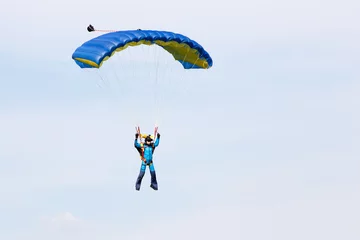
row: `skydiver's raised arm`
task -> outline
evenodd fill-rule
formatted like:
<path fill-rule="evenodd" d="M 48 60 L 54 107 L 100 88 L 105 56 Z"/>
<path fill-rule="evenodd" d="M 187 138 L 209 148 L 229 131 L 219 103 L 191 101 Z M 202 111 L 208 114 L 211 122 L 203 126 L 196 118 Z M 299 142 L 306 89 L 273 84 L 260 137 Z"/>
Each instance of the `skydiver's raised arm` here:
<path fill-rule="evenodd" d="M 156 140 L 154 144 L 154 147 L 157 147 L 159 145 L 160 139 L 160 135 L 158 132 Z"/>
<path fill-rule="evenodd" d="M 141 148 L 141 146 L 138 142 L 137 140 L 139 135 L 138 133 L 135 134 L 134 147 L 137 148 Z"/>

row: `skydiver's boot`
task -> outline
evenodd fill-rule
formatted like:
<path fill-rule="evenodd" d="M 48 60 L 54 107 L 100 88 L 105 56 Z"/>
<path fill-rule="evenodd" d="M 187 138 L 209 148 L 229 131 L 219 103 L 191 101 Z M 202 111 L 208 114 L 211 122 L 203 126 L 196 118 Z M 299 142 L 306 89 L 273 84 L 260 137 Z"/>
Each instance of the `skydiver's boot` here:
<path fill-rule="evenodd" d="M 141 183 L 145 173 L 145 171 L 140 171 L 140 172 L 137 179 L 136 184 L 136 190 L 139 191 L 141 186 Z"/>
<path fill-rule="evenodd" d="M 151 183 L 150 187 L 154 189 L 154 190 L 158 190 L 158 186 L 156 178 L 156 174 L 155 171 L 150 171 L 151 177 Z"/>

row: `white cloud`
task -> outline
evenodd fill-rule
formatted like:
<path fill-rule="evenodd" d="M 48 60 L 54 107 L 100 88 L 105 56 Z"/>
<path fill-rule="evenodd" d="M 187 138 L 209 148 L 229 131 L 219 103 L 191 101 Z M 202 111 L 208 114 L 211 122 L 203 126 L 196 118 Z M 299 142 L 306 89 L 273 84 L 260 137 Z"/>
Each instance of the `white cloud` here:
<path fill-rule="evenodd" d="M 68 212 L 63 212 L 51 217 L 45 216 L 41 217 L 41 219 L 47 223 L 51 224 L 55 226 L 71 225 L 75 225 L 81 222 L 80 219 L 76 218 L 72 213 Z"/>
<path fill-rule="evenodd" d="M 86 226 L 85 222 L 78 218 L 73 215 L 72 213 L 68 212 L 63 212 L 53 216 L 43 216 L 40 218 L 42 223 L 41 226 L 42 226 L 40 230 L 43 234 L 46 234 L 56 236 L 57 234 L 66 235 L 70 236 L 74 234 L 82 234 L 80 233 L 86 230 Z"/>
<path fill-rule="evenodd" d="M 79 222 L 80 220 L 76 218 L 69 212 L 64 212 L 66 213 L 62 213 L 52 218 L 51 217 L 51 222 L 56 223 L 64 223 L 64 222 L 73 224 Z"/>

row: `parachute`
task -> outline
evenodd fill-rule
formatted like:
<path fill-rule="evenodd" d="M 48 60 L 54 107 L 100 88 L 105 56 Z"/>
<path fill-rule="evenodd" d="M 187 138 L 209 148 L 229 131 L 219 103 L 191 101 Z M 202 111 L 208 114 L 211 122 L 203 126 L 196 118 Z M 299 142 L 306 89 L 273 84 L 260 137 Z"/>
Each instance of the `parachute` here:
<path fill-rule="evenodd" d="M 146 48 L 150 48 L 158 50 L 167 57 L 169 62 L 176 64 L 172 61 L 171 57 L 181 64 L 182 68 L 175 66 L 173 67 L 180 71 L 191 69 L 208 69 L 212 67 L 213 61 L 210 55 L 200 44 L 186 36 L 181 34 L 168 31 L 150 30 L 141 30 L 143 29 L 114 31 L 110 30 L 97 30 L 91 24 L 86 28 L 90 32 L 107 32 L 85 42 L 74 50 L 72 58 L 81 69 L 94 69 L 89 71 L 99 74 L 100 78 L 105 82 L 100 73 L 105 68 L 102 68 L 104 62 L 113 57 L 118 52 L 130 53 L 132 51 L 123 51 L 131 46 L 136 48 L 130 50 Z M 138 67 L 131 77 L 123 77 L 123 81 L 120 88 L 125 94 L 121 96 L 120 100 L 126 104 L 127 96 L 136 92 L 136 98 L 131 95 L 131 103 L 135 106 L 134 110 L 126 112 L 120 116 L 129 116 L 133 119 L 135 114 L 139 114 L 139 119 L 149 122 L 149 112 L 156 107 L 158 112 L 160 112 L 159 101 L 159 93 L 158 89 L 159 79 L 162 75 L 159 70 L 159 62 L 156 62 L 154 87 L 148 86 L 153 75 L 143 76 L 137 81 L 134 73 L 145 73 L 154 69 L 150 66 L 157 61 L 153 60 L 148 66 L 144 60 L 138 61 Z M 135 147 L 140 155 L 140 159 L 143 161 L 141 171 L 137 179 L 136 186 L 136 190 L 140 189 L 141 181 L 144 175 L 143 167 L 145 163 L 149 165 L 151 176 L 151 186 L 154 190 L 158 189 L 154 167 L 151 158 L 159 139 L 158 128 L 158 113 L 156 113 L 156 123 L 153 135 L 140 133 L 140 128 L 136 127 L 136 138 L 140 138 L 140 146 L 135 138 Z M 141 139 L 149 137 L 156 142 L 150 154 L 150 159 L 145 159 L 148 155 L 148 151 L 144 152 L 144 146 Z M 131 64 L 127 63 L 128 58 L 124 57 L 125 62 L 123 72 L 129 72 L 129 67 L 133 62 L 136 67 L 136 61 L 131 62 Z M 170 76 L 164 77 L 167 82 L 171 82 L 171 78 L 181 75 L 171 71 Z M 167 102 L 167 108 L 166 112 L 177 109 L 172 104 Z M 125 90 L 132 83 L 136 85 L 134 92 Z M 152 89 L 154 93 L 154 105 L 149 100 Z M 171 95 L 170 89 L 166 88 L 167 95 L 174 99 L 176 95 Z M 120 67 L 117 64 L 113 75 L 118 79 L 117 71 Z M 178 90 L 178 85 L 174 84 L 169 84 Z M 191 79 L 195 73 L 191 70 Z M 145 59 L 145 54 L 140 56 Z M 145 95 L 140 94 L 143 90 Z M 184 84 L 185 80 L 180 82 Z M 144 95 L 145 101 L 142 99 Z M 159 57 L 154 54 L 156 58 Z M 131 79 L 131 81 L 126 80 Z"/>
<path fill-rule="evenodd" d="M 127 115 L 139 124 L 145 114 L 147 117 L 147 122 L 152 116 L 157 125 L 161 119 L 161 106 L 160 101 L 167 96 L 171 96 L 170 100 L 175 98 L 171 94 L 171 88 L 176 88 L 176 91 L 189 91 L 190 87 L 186 87 L 185 75 L 182 70 L 197 69 L 210 69 L 213 65 L 213 61 L 209 53 L 197 42 L 182 34 L 169 31 L 135 29 L 131 30 L 103 30 L 95 29 L 92 25 L 88 25 L 87 31 L 92 32 L 102 32 L 102 34 L 88 40 L 75 47 L 71 57 L 77 65 L 86 72 L 90 72 L 100 78 L 101 83 L 105 86 L 112 86 L 109 90 L 113 93 L 119 91 L 120 95 L 114 94 L 114 97 L 120 96 L 120 104 L 126 104 L 129 94 L 136 93 L 140 97 L 135 100 L 138 105 L 143 104 L 141 96 L 145 96 L 148 104 L 151 97 L 155 97 L 152 105 L 137 109 L 139 110 Z M 140 61 L 133 61 L 131 49 L 140 54 L 133 56 L 140 58 Z M 159 57 L 162 54 L 167 61 L 163 64 L 160 64 Z M 181 83 L 173 84 L 173 79 L 182 79 Z M 103 67 L 103 64 L 109 59 L 109 65 Z M 116 78 L 114 85 L 110 84 L 112 78 Z M 125 62 L 123 65 L 115 63 L 120 60 Z M 193 79 L 195 74 L 192 72 L 188 75 Z M 147 57 L 151 57 L 150 61 L 146 62 Z M 177 62 L 179 62 L 181 67 L 177 68 Z M 117 65 L 113 68 L 112 62 Z M 165 83 L 169 82 L 169 88 Z M 171 63 L 175 59 L 175 64 Z M 121 58 L 116 59 L 117 55 Z M 155 77 L 154 81 L 150 80 Z M 126 90 L 130 87 L 130 91 Z M 152 137 L 156 138 L 156 134 Z"/>
<path fill-rule="evenodd" d="M 175 60 L 181 63 L 184 69 L 207 69 L 212 67 L 213 63 L 212 59 L 207 51 L 199 44 L 195 41 L 181 34 L 167 31 L 145 30 L 138 29 L 134 30 L 112 31 L 94 38 L 84 43 L 76 49 L 72 55 L 72 58 L 80 68 L 101 68 L 102 64 L 116 53 L 124 50 L 130 46 L 137 46 L 142 44 L 147 45 L 151 45 L 155 44 L 161 47 L 172 55 Z M 90 24 L 87 31 L 97 31 Z"/>

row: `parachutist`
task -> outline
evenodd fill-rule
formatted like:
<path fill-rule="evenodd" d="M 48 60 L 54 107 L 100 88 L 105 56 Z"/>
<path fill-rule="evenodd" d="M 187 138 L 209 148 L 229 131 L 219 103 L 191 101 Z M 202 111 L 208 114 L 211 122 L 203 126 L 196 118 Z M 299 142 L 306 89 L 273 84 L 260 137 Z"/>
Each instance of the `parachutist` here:
<path fill-rule="evenodd" d="M 154 189 L 154 190 L 158 190 L 158 186 L 156 176 L 156 174 L 153 162 L 153 154 L 155 149 L 159 144 L 160 139 L 160 135 L 161 134 L 157 133 L 157 137 L 155 142 L 154 144 L 153 139 L 151 135 L 147 135 L 144 143 L 138 143 L 137 138 L 142 135 L 138 132 L 135 135 L 135 139 L 134 144 L 135 148 L 139 151 L 142 162 L 140 170 L 140 172 L 136 181 L 136 190 L 139 191 L 140 189 L 142 180 L 145 174 L 146 168 L 146 166 L 149 166 L 149 168 L 151 176 L 151 183 L 150 187 Z"/>

